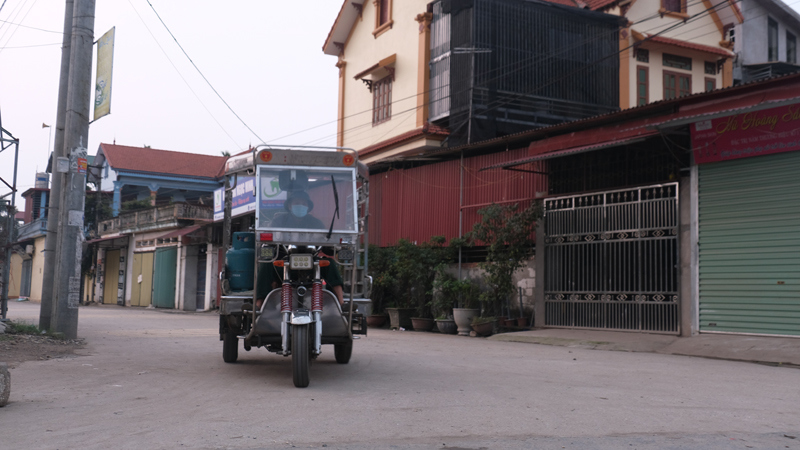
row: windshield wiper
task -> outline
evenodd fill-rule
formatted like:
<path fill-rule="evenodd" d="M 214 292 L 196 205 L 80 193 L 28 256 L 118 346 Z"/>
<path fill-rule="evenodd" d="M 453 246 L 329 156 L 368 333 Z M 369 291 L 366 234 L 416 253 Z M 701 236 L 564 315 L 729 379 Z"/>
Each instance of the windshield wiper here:
<path fill-rule="evenodd" d="M 334 174 L 331 177 L 332 186 L 334 195 L 335 205 L 335 209 L 333 217 L 330 225 L 329 230 L 326 236 L 326 239 L 330 239 L 332 232 L 335 220 L 339 217 L 339 208 L 338 193 L 337 188 L 335 183 Z"/>

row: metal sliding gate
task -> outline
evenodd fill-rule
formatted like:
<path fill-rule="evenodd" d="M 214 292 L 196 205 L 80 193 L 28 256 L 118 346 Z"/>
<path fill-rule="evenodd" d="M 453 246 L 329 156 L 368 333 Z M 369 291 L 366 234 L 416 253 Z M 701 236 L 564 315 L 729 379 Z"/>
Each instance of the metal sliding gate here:
<path fill-rule="evenodd" d="M 546 326 L 679 333 L 679 308 L 678 184 L 674 183 L 621 190 L 548 199 L 545 203 L 545 322 Z"/>

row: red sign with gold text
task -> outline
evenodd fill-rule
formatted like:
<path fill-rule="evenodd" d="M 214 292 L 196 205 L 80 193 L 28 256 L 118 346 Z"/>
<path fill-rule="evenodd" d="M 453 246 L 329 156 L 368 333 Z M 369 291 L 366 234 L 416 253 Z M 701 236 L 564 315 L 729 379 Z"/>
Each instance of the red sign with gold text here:
<path fill-rule="evenodd" d="M 800 150 L 800 103 L 765 110 L 734 115 L 721 118 L 697 122 L 691 126 L 692 138 L 692 146 L 697 164 L 730 160 Z"/>

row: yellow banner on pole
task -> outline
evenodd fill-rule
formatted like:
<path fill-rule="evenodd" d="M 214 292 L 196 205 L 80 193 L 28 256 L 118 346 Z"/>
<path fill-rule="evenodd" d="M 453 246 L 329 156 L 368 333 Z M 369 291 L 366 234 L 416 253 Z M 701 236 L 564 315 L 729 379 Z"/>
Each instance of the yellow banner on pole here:
<path fill-rule="evenodd" d="M 97 57 L 96 80 L 96 86 L 94 108 L 94 121 L 110 113 L 110 106 L 112 87 L 113 55 L 115 32 L 115 26 L 105 34 L 97 41 Z"/>

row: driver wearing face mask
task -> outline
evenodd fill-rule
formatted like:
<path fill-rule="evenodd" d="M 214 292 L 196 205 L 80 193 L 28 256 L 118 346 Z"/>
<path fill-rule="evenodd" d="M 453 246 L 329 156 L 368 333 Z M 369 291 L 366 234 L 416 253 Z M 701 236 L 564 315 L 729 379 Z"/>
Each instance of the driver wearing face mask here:
<path fill-rule="evenodd" d="M 325 229 L 326 228 L 320 220 L 310 214 L 314 207 L 314 205 L 309 196 L 305 191 L 292 191 L 284 203 L 284 208 L 288 212 L 284 213 L 276 214 L 272 222 L 271 226 L 277 228 Z"/>

